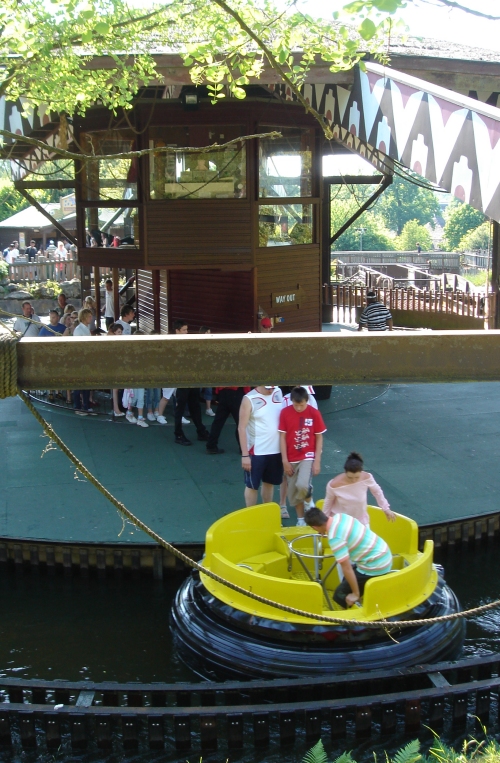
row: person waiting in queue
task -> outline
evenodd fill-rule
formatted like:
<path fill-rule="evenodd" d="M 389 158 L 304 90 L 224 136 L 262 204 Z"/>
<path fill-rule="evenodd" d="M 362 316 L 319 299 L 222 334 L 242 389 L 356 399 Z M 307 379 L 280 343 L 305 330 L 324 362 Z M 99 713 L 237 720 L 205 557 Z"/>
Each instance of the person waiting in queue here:
<path fill-rule="evenodd" d="M 358 520 L 345 514 L 336 514 L 332 517 L 328 517 L 316 507 L 312 507 L 305 514 L 305 520 L 306 524 L 323 536 L 327 536 L 329 545 L 338 564 L 341 568 L 344 578 L 335 591 L 333 598 L 341 607 L 346 608 L 352 606 L 361 599 L 366 583 L 373 577 L 389 573 L 392 568 L 392 554 L 386 542 Z"/>
<path fill-rule="evenodd" d="M 361 314 L 359 321 L 358 331 L 362 331 L 365 325 L 369 331 L 393 331 L 393 322 L 392 315 L 388 308 L 377 299 L 377 293 L 371 290 L 367 292 L 367 304 Z"/>
<path fill-rule="evenodd" d="M 337 475 L 327 484 L 326 495 L 322 509 L 326 516 L 332 516 L 337 513 L 342 513 L 354 517 L 366 526 L 369 526 L 369 517 L 367 509 L 367 495 L 369 489 L 389 521 L 395 521 L 396 517 L 392 511 L 381 488 L 370 473 L 363 471 L 363 459 L 359 453 L 351 452 L 348 456 L 344 465 L 344 473 Z"/>

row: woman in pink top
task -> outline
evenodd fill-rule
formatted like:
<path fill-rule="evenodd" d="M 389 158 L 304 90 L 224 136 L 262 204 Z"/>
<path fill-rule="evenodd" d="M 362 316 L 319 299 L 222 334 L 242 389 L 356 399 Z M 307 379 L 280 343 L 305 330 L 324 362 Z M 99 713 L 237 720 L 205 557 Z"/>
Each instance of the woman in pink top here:
<path fill-rule="evenodd" d="M 386 515 L 388 521 L 395 521 L 395 515 L 391 510 L 382 490 L 370 473 L 363 471 L 363 460 L 360 454 L 353 452 L 348 456 L 344 466 L 345 473 L 336 476 L 327 484 L 326 495 L 322 510 L 328 517 L 338 513 L 344 513 L 357 519 L 365 525 L 369 527 L 369 516 L 367 510 L 367 493 L 369 489 Z"/>

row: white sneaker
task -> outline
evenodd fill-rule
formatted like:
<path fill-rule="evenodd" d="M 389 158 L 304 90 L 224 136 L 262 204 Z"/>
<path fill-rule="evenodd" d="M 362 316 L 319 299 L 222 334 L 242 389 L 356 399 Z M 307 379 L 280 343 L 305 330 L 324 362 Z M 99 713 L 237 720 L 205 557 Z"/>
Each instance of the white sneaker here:
<path fill-rule="evenodd" d="M 128 414 L 127 412 L 126 416 L 126 420 L 130 423 L 134 424 L 137 423 L 137 420 L 133 414 Z"/>
<path fill-rule="evenodd" d="M 149 412 L 147 414 L 147 419 L 150 421 L 155 421 L 156 419 L 156 418 L 153 413 Z"/>
<path fill-rule="evenodd" d="M 206 410 L 206 415 L 211 417 L 215 417 L 215 413 L 211 408 Z"/>
<path fill-rule="evenodd" d="M 148 428 L 149 426 L 149 425 L 142 416 L 137 419 L 137 425 L 144 428 Z"/>
<path fill-rule="evenodd" d="M 166 419 L 163 415 L 159 415 L 156 420 L 158 424 L 163 425 L 167 425 L 167 423 L 168 423 Z"/>
<path fill-rule="evenodd" d="M 190 420 L 185 418 L 186 417 L 182 417 L 182 423 L 183 425 L 187 425 L 191 423 L 191 421 Z"/>
<path fill-rule="evenodd" d="M 298 527 L 306 526 L 306 523 L 304 518 L 298 518 L 296 525 Z"/>

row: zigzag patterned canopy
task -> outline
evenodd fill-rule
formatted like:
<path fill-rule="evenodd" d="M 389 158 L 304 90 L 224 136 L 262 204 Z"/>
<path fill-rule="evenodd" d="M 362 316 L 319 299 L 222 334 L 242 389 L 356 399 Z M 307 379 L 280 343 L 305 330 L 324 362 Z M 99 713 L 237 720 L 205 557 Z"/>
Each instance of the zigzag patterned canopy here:
<path fill-rule="evenodd" d="M 500 222 L 500 109 L 434 85 L 425 81 L 373 63 L 366 63 L 366 71 L 357 70 L 352 90 L 336 85 L 306 84 L 303 93 L 310 105 L 323 115 L 331 127 L 335 138 L 382 170 L 390 170 L 392 160 L 397 161 L 494 219 Z M 279 94 L 286 99 L 295 100 L 285 86 L 278 86 Z"/>
<path fill-rule="evenodd" d="M 366 63 L 364 71 L 357 67 L 352 88 L 326 84 L 305 84 L 303 93 L 310 105 L 322 114 L 332 129 L 334 138 L 365 158 L 382 171 L 391 171 L 393 160 L 398 162 L 483 212 L 489 217 L 500 222 L 500 109 L 440 87 L 425 81 L 373 63 Z M 57 117 L 40 110 L 30 118 L 22 115 L 20 107 L 0 99 L 0 127 L 22 135 L 39 134 L 45 129 L 49 131 L 43 136 L 50 146 L 58 145 Z M 267 85 L 284 100 L 297 100 L 286 85 Z M 178 98 L 181 86 L 166 87 L 163 98 Z M 13 167 L 14 176 L 22 177 L 26 172 L 18 158 Z M 10 142 L 5 140 L 4 151 Z"/>

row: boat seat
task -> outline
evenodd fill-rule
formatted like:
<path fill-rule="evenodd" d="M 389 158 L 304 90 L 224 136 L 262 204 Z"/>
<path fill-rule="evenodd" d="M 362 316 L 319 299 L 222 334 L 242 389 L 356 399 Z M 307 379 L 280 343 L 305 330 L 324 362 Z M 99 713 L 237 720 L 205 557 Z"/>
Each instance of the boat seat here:
<path fill-rule="evenodd" d="M 271 574 L 283 572 L 286 567 L 287 559 L 284 554 L 275 551 L 271 551 L 265 553 L 242 559 L 239 565 L 249 567 L 255 572 L 259 572 L 265 574 Z"/>

